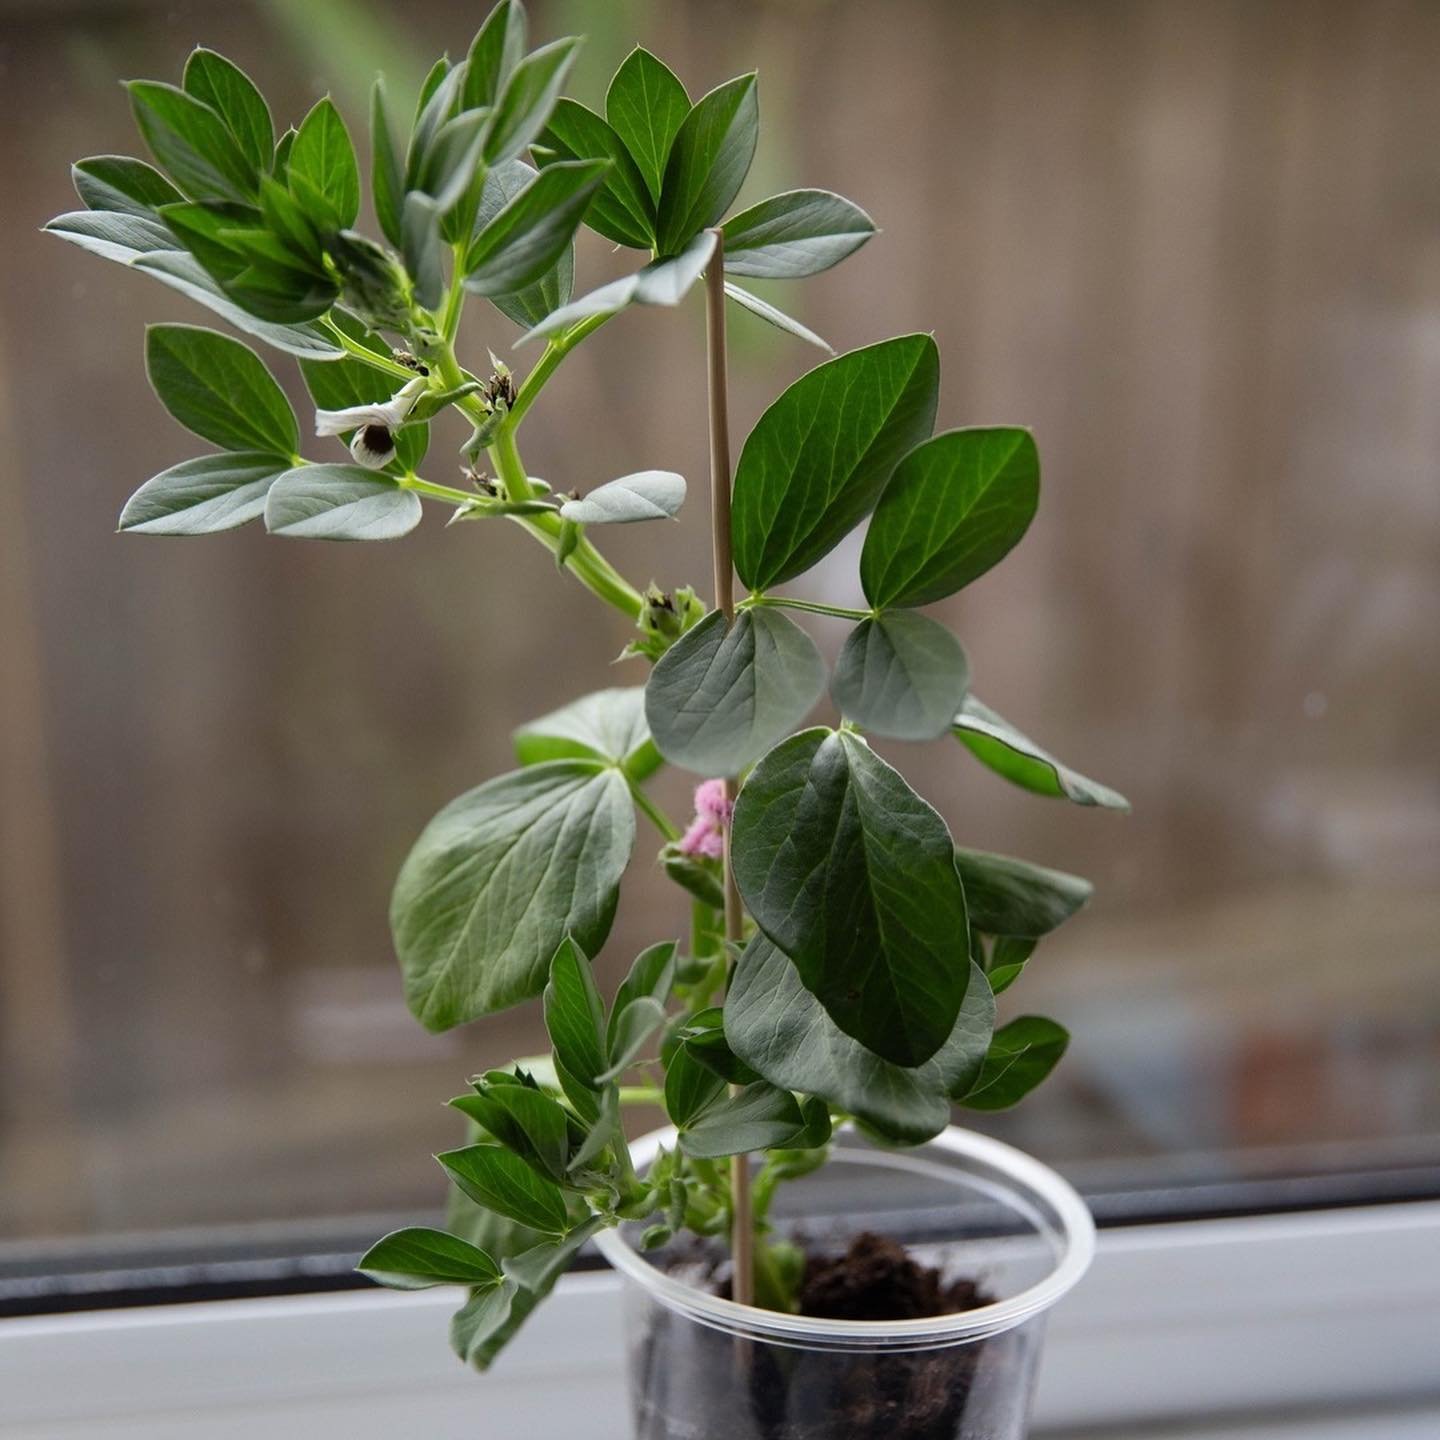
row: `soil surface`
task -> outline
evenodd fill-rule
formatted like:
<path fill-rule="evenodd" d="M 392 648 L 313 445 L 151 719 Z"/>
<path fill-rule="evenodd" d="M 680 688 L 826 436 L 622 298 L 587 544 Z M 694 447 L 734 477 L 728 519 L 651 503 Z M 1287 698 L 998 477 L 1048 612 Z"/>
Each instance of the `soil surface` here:
<path fill-rule="evenodd" d="M 920 1265 L 896 1242 L 871 1232 L 857 1234 L 846 1252 L 838 1257 L 809 1256 L 798 1296 L 800 1313 L 810 1317 L 870 1321 L 907 1320 L 963 1312 L 993 1302 L 974 1280 L 962 1279 L 946 1284 L 938 1270 Z"/>

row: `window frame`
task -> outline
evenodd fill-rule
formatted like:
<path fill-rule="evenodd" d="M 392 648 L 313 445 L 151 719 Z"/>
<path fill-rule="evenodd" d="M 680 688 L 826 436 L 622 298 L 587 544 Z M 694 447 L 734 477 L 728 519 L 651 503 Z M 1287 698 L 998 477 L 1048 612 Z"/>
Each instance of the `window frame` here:
<path fill-rule="evenodd" d="M 0 1440 L 78 1433 L 100 1440 L 253 1434 L 268 1420 L 293 1428 L 302 1416 L 307 1436 L 365 1440 L 398 1433 L 570 1435 L 576 1413 L 610 1418 L 596 1440 L 627 1433 L 619 1278 L 601 1270 L 568 1275 L 489 1376 L 477 1380 L 455 1361 L 444 1340 L 454 1292 L 394 1294 L 373 1289 L 21 1318 L 0 1322 Z M 1103 1231 L 1094 1270 L 1052 1317 L 1037 1406 L 1039 1429 L 1184 1423 L 1244 1414 L 1333 1414 L 1338 1408 L 1440 1404 L 1440 1369 L 1433 1342 L 1440 1329 L 1440 1200 L 1110 1228 Z M 484 1398 L 485 1430 L 475 1431 L 477 1404 Z"/>

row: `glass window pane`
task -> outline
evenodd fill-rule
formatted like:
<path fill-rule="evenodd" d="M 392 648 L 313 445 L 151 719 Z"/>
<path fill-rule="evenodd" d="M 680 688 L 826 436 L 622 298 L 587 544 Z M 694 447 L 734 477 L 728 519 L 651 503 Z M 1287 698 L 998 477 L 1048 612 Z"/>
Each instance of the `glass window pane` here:
<path fill-rule="evenodd" d="M 866 6 L 724 8 L 688 1 L 645 10 L 644 42 L 671 58 L 696 93 L 721 79 L 721 54 L 760 62 L 770 131 L 749 193 L 823 183 L 866 205 L 885 232 L 845 267 L 774 295 L 839 348 L 934 328 L 944 356 L 943 425 L 1022 420 L 1036 429 L 1045 474 L 1039 520 L 1010 563 L 934 613 L 963 635 L 979 695 L 1061 757 L 1130 795 L 1128 819 L 1012 790 L 951 742 L 884 749 L 944 811 L 961 841 L 1078 870 L 1098 882 L 1092 910 L 1042 947 L 1003 1008 L 1056 1015 L 1076 1037 L 1062 1069 L 1019 1113 L 979 1119 L 1103 1192 L 1191 1193 L 1241 1179 L 1375 1174 L 1376 1194 L 1433 1164 L 1440 1127 L 1440 773 L 1440 487 L 1440 228 L 1433 100 L 1440 28 L 1423 6 L 1380 18 L 1361 1 L 1279 15 L 1267 7 L 907 6 L 908 24 L 876 27 Z M 405 1013 L 385 919 L 390 880 L 421 825 L 452 796 L 508 767 L 511 728 L 589 688 L 643 680 L 639 663 L 609 664 L 628 636 L 516 529 L 427 523 L 396 544 L 328 547 L 273 541 L 253 528 L 202 542 L 115 537 L 114 515 L 140 481 L 199 450 L 154 403 L 139 363 L 146 320 L 207 321 L 177 296 L 36 233 L 37 219 L 69 206 L 68 162 L 135 145 L 115 75 L 173 75 L 199 38 L 250 66 L 287 117 L 328 86 L 362 135 L 362 94 L 379 54 L 402 78 L 467 38 L 475 7 L 362 6 L 343 46 L 305 27 L 303 6 L 22 7 L 7 17 L 3 133 L 24 137 L 8 156 L 3 228 L 11 280 L 0 294 L 0 659 L 0 1238 L 81 1248 L 181 1230 L 203 1250 L 233 1225 L 329 1225 L 349 1236 L 379 1216 L 437 1207 L 444 1183 L 428 1155 L 456 1137 L 444 1100 L 474 1071 L 541 1045 L 534 1006 L 436 1038 Z M 559 489 L 661 464 L 691 477 L 683 525 L 617 531 L 606 548 L 635 580 L 706 587 L 704 373 L 694 313 L 628 316 L 576 354 L 526 428 L 529 463 Z M 733 313 L 736 441 L 780 387 L 815 361 L 805 346 Z M 603 971 L 612 983 L 641 944 L 683 927 L 686 911 L 648 860 L 658 841 L 644 826 Z M 634 41 L 641 9 L 587 6 L 586 98 Z M 795 590 L 859 600 L 852 541 Z M 476 301 L 465 342 L 507 353 L 515 329 Z M 425 471 L 449 484 L 462 431 L 438 425 Z M 624 263 L 599 241 L 582 247 L 582 276 L 599 280 Z M 688 806 L 686 781 L 669 775 L 659 792 L 678 817 Z M 569 22 L 566 7 L 535 5 L 542 33 Z M 311 457 L 342 458 L 333 441 L 306 441 Z M 814 627 L 833 656 L 844 628 Z"/>

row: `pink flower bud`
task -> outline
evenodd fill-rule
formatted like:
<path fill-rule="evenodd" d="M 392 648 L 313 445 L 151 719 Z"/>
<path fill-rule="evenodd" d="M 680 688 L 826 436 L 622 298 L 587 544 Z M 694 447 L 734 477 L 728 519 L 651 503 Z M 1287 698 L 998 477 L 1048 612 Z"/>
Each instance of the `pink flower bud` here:
<path fill-rule="evenodd" d="M 688 856 L 721 859 L 723 855 L 724 831 L 730 820 L 733 804 L 726 797 L 726 785 L 722 779 L 711 779 L 703 782 L 694 792 L 695 817 L 678 843 L 680 851 Z"/>

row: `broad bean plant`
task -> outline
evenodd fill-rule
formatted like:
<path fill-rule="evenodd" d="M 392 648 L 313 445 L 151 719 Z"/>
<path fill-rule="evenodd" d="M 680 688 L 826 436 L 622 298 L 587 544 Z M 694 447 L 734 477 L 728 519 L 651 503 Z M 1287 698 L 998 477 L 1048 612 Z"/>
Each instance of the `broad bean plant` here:
<path fill-rule="evenodd" d="M 209 49 L 192 53 L 179 83 L 129 82 L 134 118 L 154 161 L 106 154 L 73 166 L 81 208 L 48 223 L 59 237 L 176 290 L 298 370 L 313 402 L 317 459 L 301 456 L 301 424 L 267 363 L 248 342 L 203 325 L 155 324 L 145 335 L 149 382 L 173 418 L 211 448 L 141 484 L 119 515 L 125 535 L 207 536 L 255 521 L 286 540 L 399 541 L 434 507 L 496 547 L 522 534 L 548 549 L 564 583 L 577 582 L 629 621 L 635 683 L 600 689 L 525 725 L 514 736 L 515 768 L 459 796 L 425 826 L 396 880 L 389 914 L 409 1008 L 438 1032 L 539 999 L 552 1050 L 476 1076 L 451 1104 L 467 1119 L 468 1142 L 436 1157 L 455 1187 L 449 1229 L 407 1228 L 378 1240 L 360 1266 L 395 1287 L 466 1286 L 451 1335 L 458 1354 L 484 1368 L 598 1228 L 638 1220 L 648 1247 L 683 1234 L 732 1240 L 735 1298 L 792 1308 L 799 1261 L 768 1219 L 777 1186 L 824 1163 L 834 1127 L 849 1122 L 889 1145 L 920 1144 L 949 1124 L 953 1105 L 984 1112 L 1012 1105 L 1050 1073 L 1068 1043 L 1060 1024 L 1031 1015 L 997 1023 L 997 999 L 1021 978 L 1040 940 L 1085 904 L 1092 887 L 1079 877 L 955 844 L 943 818 L 868 741 L 946 742 L 1026 790 L 1088 806 L 1127 809 L 1122 796 L 1063 764 L 975 694 L 962 644 L 925 609 L 980 578 L 1022 538 L 1036 510 L 1040 473 L 1034 438 L 1020 427 L 936 428 L 940 358 L 929 334 L 892 337 L 822 362 L 774 399 L 730 466 L 725 409 L 725 306 L 741 305 L 803 342 L 825 343 L 738 280 L 797 280 L 835 265 L 870 240 L 875 227 L 860 206 L 819 188 L 787 191 L 731 214 L 758 142 L 757 76 L 746 73 L 694 99 L 665 63 L 637 47 L 610 81 L 601 112 L 562 94 L 580 42 L 567 38 L 530 48 L 523 5 L 505 0 L 486 19 L 463 60 L 437 60 L 402 131 L 380 80 L 369 113 L 369 194 L 379 238 L 356 229 L 363 194 L 353 135 L 328 97 L 278 136 L 267 101 L 242 70 Z M 567 356 L 625 309 L 676 306 L 702 288 L 707 298 L 711 439 L 714 587 L 632 585 L 595 545 L 606 526 L 669 520 L 687 494 L 680 475 L 646 468 L 588 489 L 550 487 L 526 472 L 520 437 Z M 637 847 L 637 814 L 654 831 L 680 907 L 641 954 L 608 1002 L 592 972 Z M 864 609 L 785 593 L 868 517 L 858 568 Z M 576 296 L 574 240 L 582 225 L 636 256 L 625 275 Z M 623 1117 L 628 1106 L 663 1107 L 678 1138 L 643 1175 L 632 1164 Z M 492 353 L 462 360 L 456 342 L 469 298 L 488 302 L 482 344 L 532 358 L 522 377 Z M 694 817 L 670 818 L 646 787 L 666 763 L 696 776 Z M 852 624 L 832 674 L 796 615 L 840 616 Z M 429 455 L 430 421 L 452 408 L 470 423 L 459 459 Z M 806 726 L 827 688 L 838 726 Z"/>

